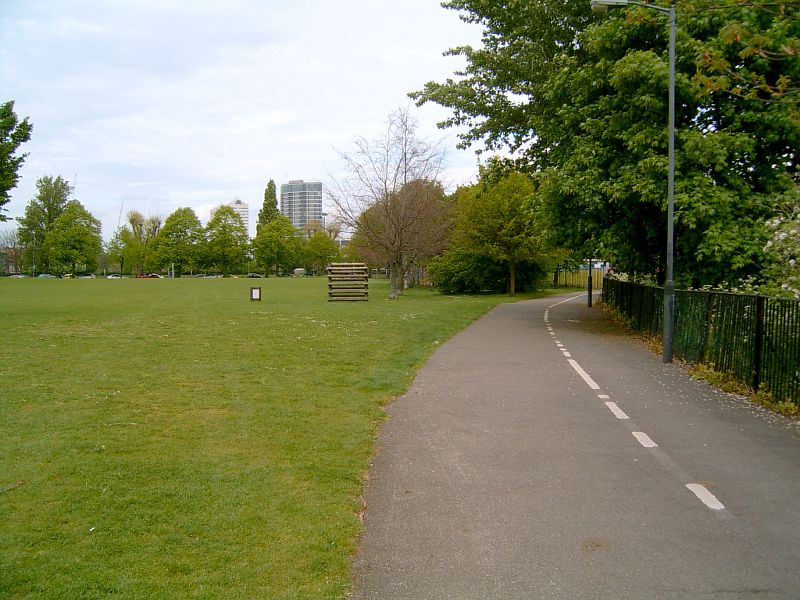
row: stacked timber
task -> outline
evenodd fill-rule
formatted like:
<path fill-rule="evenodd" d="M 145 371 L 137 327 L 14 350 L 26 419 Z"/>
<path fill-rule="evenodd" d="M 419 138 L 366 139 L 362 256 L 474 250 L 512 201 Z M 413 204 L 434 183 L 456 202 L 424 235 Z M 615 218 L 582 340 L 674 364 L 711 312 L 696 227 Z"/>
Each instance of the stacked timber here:
<path fill-rule="evenodd" d="M 328 283 L 328 301 L 368 301 L 368 278 L 369 272 L 367 266 L 363 263 L 333 263 L 327 267 Z"/>

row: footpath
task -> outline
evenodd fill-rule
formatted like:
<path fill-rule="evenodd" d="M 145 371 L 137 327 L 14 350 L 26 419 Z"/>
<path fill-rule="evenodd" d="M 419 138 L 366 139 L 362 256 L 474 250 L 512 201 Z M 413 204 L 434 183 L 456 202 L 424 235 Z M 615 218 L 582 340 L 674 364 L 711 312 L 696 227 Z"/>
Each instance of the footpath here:
<path fill-rule="evenodd" d="M 680 364 L 665 365 L 640 342 L 623 334 L 597 306 L 588 309 L 585 293 L 501 305 L 440 347 L 421 370 L 408 393 L 387 407 L 391 417 L 381 428 L 365 494 L 365 530 L 354 566 L 354 600 L 435 599 L 681 599 L 800 599 L 800 429 L 797 424 L 691 378 Z"/>

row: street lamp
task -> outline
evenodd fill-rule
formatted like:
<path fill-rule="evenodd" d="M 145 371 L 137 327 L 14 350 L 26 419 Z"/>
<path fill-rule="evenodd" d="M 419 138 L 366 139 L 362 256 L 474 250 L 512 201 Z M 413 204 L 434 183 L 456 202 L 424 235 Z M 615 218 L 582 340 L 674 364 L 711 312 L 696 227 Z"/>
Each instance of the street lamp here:
<path fill-rule="evenodd" d="M 604 12 L 610 7 L 617 7 L 638 6 L 654 10 L 668 15 L 669 23 L 669 83 L 668 87 L 669 101 L 668 148 L 669 155 L 668 162 L 668 220 L 667 243 L 667 266 L 664 297 L 663 354 L 662 359 L 663 363 L 671 363 L 673 354 L 674 298 L 673 264 L 674 244 L 674 209 L 675 133 L 675 49 L 676 25 L 675 10 L 673 6 L 664 7 L 631 0 L 590 0 L 592 10 L 596 12 Z"/>

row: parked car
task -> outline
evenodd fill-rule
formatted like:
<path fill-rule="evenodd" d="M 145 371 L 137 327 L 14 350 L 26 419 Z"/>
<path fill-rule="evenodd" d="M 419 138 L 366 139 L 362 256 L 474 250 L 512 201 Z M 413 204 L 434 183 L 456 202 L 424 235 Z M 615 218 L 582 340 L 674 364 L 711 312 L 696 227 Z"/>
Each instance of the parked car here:
<path fill-rule="evenodd" d="M 47 273 L 39 273 L 41 274 L 37 275 L 37 278 L 49 279 L 54 278 L 59 278 L 58 276 Z"/>
<path fill-rule="evenodd" d="M 92 273 L 85 273 L 77 276 L 78 279 L 95 279 L 96 275 Z"/>
<path fill-rule="evenodd" d="M 137 278 L 162 278 L 164 277 L 160 275 L 155 273 L 151 273 L 147 274 L 141 274 L 137 275 Z"/>
<path fill-rule="evenodd" d="M 121 279 L 124 277 L 120 274 L 114 273 L 112 274 L 110 274 L 105 278 L 110 279 Z"/>
<path fill-rule="evenodd" d="M 252 272 L 245 275 L 246 278 L 263 278 L 263 276 L 261 274 Z"/>
<path fill-rule="evenodd" d="M 9 276 L 11 277 L 9 278 L 28 278 L 28 275 L 26 274 L 14 274 Z"/>

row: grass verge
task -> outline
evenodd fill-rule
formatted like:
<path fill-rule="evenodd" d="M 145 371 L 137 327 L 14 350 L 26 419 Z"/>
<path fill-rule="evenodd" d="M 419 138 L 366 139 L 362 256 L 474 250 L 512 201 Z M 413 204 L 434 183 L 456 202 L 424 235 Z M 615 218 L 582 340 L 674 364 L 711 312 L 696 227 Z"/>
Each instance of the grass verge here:
<path fill-rule="evenodd" d="M 344 598 L 349 588 L 349 564 L 359 532 L 359 497 L 383 403 L 406 390 L 416 370 L 437 346 L 506 297 L 447 297 L 420 288 L 395 301 L 386 300 L 385 282 L 372 282 L 369 303 L 327 303 L 324 279 L 212 280 L 0 280 L 0 371 L 3 393 L 0 416 L 0 597 L 11 598 Z M 249 286 L 262 286 L 263 302 L 249 301 Z"/>

